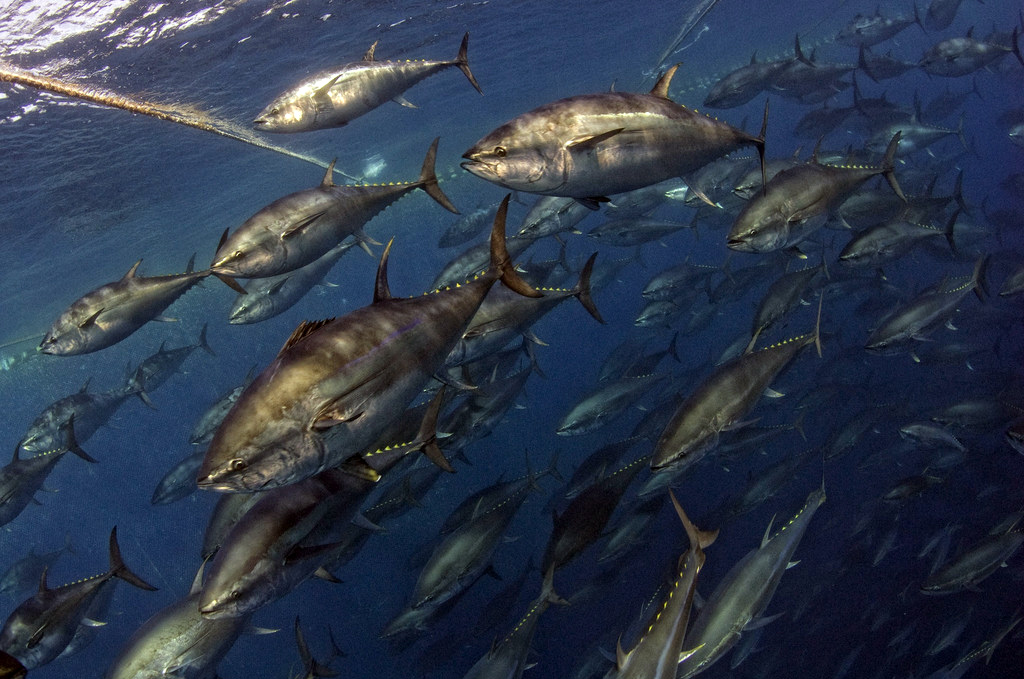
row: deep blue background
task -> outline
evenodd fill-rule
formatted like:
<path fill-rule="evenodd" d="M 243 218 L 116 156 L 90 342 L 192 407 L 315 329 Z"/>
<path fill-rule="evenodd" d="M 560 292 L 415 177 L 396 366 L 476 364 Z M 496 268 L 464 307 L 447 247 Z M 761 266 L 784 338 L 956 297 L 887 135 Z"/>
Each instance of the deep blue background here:
<path fill-rule="evenodd" d="M 855 452 L 825 467 L 828 496 L 768 612 L 787 614 L 766 628 L 755 655 L 733 672 L 737 676 L 830 676 L 851 651 L 862 647 L 848 676 L 922 676 L 974 649 L 1023 603 L 1020 555 L 975 592 L 928 599 L 916 592 L 930 565 L 916 555 L 932 534 L 954 525 L 952 552 L 973 543 L 1022 502 L 1023 459 L 1003 442 L 1001 429 L 961 433 L 971 449 L 964 464 L 938 472 L 945 482 L 897 508 L 876 499 L 901 477 L 923 472 L 929 455 L 904 451 L 862 470 L 863 458 L 898 442 L 898 427 L 962 396 L 984 396 L 1021 406 L 1019 301 L 965 299 L 955 332 L 936 332 L 938 342 L 974 341 L 986 348 L 972 363 L 916 364 L 905 355 L 879 358 L 860 349 L 870 327 L 897 300 L 949 276 L 969 274 L 975 252 L 992 254 L 991 286 L 1020 264 L 1021 149 L 1010 144 L 998 116 L 1024 107 L 1021 67 L 1009 56 L 973 77 L 982 96 L 964 101 L 969 154 L 951 137 L 899 168 L 939 172 L 939 193 L 948 192 L 962 167 L 969 222 L 986 231 L 955 260 L 941 247 L 922 250 L 885 269 L 894 289 L 866 311 L 857 304 L 872 293 L 826 301 L 824 359 L 805 353 L 775 387 L 788 397 L 759 406 L 760 425 L 792 422 L 798 400 L 818 386 L 835 385 L 839 396 L 811 407 L 805 421 L 808 443 L 788 433 L 761 454 L 702 465 L 677 492 L 693 517 L 706 517 L 724 496 L 740 492 L 750 474 L 785 455 L 824 444 L 833 431 L 868 406 L 882 413 Z M 377 181 L 413 180 L 432 137 L 441 136 L 438 169 L 444 190 L 464 212 L 498 201 L 505 192 L 458 169 L 459 154 L 498 124 L 552 99 L 589 92 L 650 89 L 654 62 L 678 31 L 688 8 L 671 2 L 253 2 L 208 7 L 199 2 L 145 12 L 145 3 L 113 12 L 105 22 L 59 39 L 69 17 L 26 20 L 40 10 L 29 2 L 10 2 L 0 15 L 0 59 L 16 67 L 176 106 L 188 106 L 243 126 L 277 93 L 308 74 L 356 59 L 377 39 L 377 58 L 452 58 L 464 31 L 470 31 L 469 62 L 486 95 L 481 98 L 455 69 L 432 78 L 406 93 L 418 110 L 388 104 L 341 129 L 269 139 L 358 175 L 375 154 L 387 163 Z M 288 157 L 154 119 L 3 84 L 0 88 L 0 289 L 3 293 L 0 345 L 40 334 L 78 295 L 121 276 L 140 257 L 144 275 L 181 271 L 193 252 L 201 266 L 212 256 L 218 237 L 273 199 L 318 183 L 323 170 Z M 0 444 L 11 449 L 44 406 L 82 386 L 105 390 L 121 384 L 126 363 L 140 362 L 166 340 L 171 347 L 193 342 L 205 322 L 217 359 L 198 352 L 153 398 L 157 412 L 132 400 L 84 446 L 100 464 L 70 458 L 58 465 L 35 506 L 0 531 L 0 568 L 32 548 L 52 550 L 70 533 L 78 553 L 57 563 L 49 582 L 67 582 L 104 569 L 108 529 L 117 523 L 127 563 L 161 589 L 152 595 L 120 585 L 106 626 L 86 651 L 32 673 L 33 677 L 99 677 L 138 624 L 185 592 L 198 566 L 198 543 L 215 497 L 204 492 L 165 508 L 148 504 L 153 487 L 169 466 L 188 452 L 188 433 L 203 410 L 254 366 L 265 366 L 299 321 L 338 315 L 369 302 L 375 261 L 354 251 L 327 278 L 339 288 L 318 288 L 290 312 L 257 326 L 229 326 L 225 321 L 234 294 L 212 279 L 171 307 L 178 324 L 151 323 L 114 348 L 80 358 L 22 357 L 38 340 L 0 348 L 16 364 L 0 373 Z M 282 677 L 298 662 L 290 624 L 299 612 L 321 657 L 329 624 L 348 656 L 334 663 L 346 676 L 407 677 L 427 643 L 452 633 L 435 676 L 461 676 L 492 642 L 465 632 L 500 583 L 485 578 L 423 644 L 394 656 L 376 634 L 404 605 L 417 576 L 406 564 L 462 498 L 505 473 L 522 474 L 524 448 L 538 467 L 558 450 L 563 474 L 600 445 L 628 433 L 640 412 L 587 436 L 564 439 L 553 434 L 560 417 L 591 388 L 605 354 L 632 332 L 643 284 L 656 272 L 683 259 L 719 266 L 728 259 L 722 229 L 698 228 L 643 247 L 642 258 L 594 296 L 608 324 L 600 327 L 572 300 L 538 325 L 538 357 L 549 379 L 532 378 L 505 424 L 469 452 L 474 465 L 440 481 L 421 508 L 391 523 L 339 574 L 345 585 L 314 582 L 256 615 L 254 624 L 283 629 L 277 635 L 243 637 L 219 669 L 222 677 Z M 699 107 L 709 85 L 756 54 L 764 60 L 789 54 L 794 34 L 823 61 L 855 61 L 857 52 L 830 39 L 858 12 L 873 13 L 875 3 L 722 1 L 699 23 L 709 29 L 673 59 L 683 61 L 670 92 L 678 102 Z M 676 519 L 665 509 L 647 547 L 616 565 L 614 580 L 571 608 L 550 610 L 539 625 L 532 677 L 568 677 L 598 645 L 609 652 L 657 587 L 686 542 Z M 413 194 L 370 223 L 367 231 L 381 242 L 395 236 L 390 271 L 395 294 L 420 294 L 454 252 L 437 249 L 437 238 L 453 218 L 424 196 Z M 706 595 L 736 560 L 756 546 L 770 518 L 790 517 L 820 480 L 821 465 L 813 462 L 761 508 L 728 524 L 709 553 L 700 589 Z M 751 312 L 781 263 L 748 295 L 726 302 L 708 330 L 679 339 L 683 366 L 673 366 L 673 389 L 688 394 L 726 346 L 749 329 Z M 913 26 L 877 50 L 915 61 L 929 45 L 975 26 L 975 36 L 1010 31 L 1018 8 L 1012 1 L 967 1 L 949 30 L 930 35 Z M 546 495 L 526 503 L 494 561 L 507 581 L 542 553 L 551 527 Z M 915 90 L 925 103 L 945 89 L 968 92 L 972 78 L 940 79 L 915 71 L 880 86 L 858 75 L 863 92 L 910 106 Z M 772 96 L 768 155 L 787 156 L 809 141 L 792 138 L 792 127 L 810 107 Z M 969 613 L 972 619 L 955 649 L 933 659 L 923 654 L 943 623 Z M 585 587 L 597 571 L 593 550 L 557 576 L 556 587 L 566 596 Z M 968 676 L 1004 676 L 1022 660 L 1019 629 L 992 661 Z M 765 100 L 761 95 L 744 107 L 716 113 L 754 132 Z M 774 341 L 806 330 L 813 322 L 812 306 L 773 333 Z M 826 140 L 827 148 L 861 147 L 863 133 L 840 130 Z M 540 585 L 535 573 L 504 625 L 511 628 Z M 871 565 L 879 541 L 895 525 L 896 547 L 877 565 Z M 820 239 L 833 261 L 847 234 L 827 230 Z M 579 262 L 595 248 L 584 237 L 572 237 L 568 256 Z M 986 212 L 1016 211 L 1015 229 L 986 220 Z M 887 642 L 910 627 L 907 651 L 900 654 Z M 690 210 L 668 205 L 660 215 L 690 221 Z M 533 249 L 538 259 L 557 255 L 554 242 Z M 650 349 L 666 345 L 671 333 L 654 331 Z M 755 264 L 757 256 L 736 255 L 732 269 Z M 598 262 L 632 255 L 609 246 Z M 885 13 L 910 12 L 910 3 L 889 3 Z M 729 676 L 727 659 L 706 676 Z M 0 601 L 4 616 L 21 598 Z M 513 225 L 527 208 L 513 204 Z M 1017 172 L 1017 189 L 1002 183 Z M 592 214 L 584 232 L 602 221 Z"/>

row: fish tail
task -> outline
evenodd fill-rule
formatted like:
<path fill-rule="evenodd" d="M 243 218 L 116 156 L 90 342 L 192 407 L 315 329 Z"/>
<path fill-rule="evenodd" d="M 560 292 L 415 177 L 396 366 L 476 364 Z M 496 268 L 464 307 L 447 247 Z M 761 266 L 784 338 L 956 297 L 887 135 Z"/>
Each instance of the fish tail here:
<path fill-rule="evenodd" d="M 955 226 L 958 218 L 962 211 L 959 206 L 953 213 L 943 229 L 944 235 L 951 249 L 951 252 L 955 255 L 959 255 L 955 240 Z"/>
<path fill-rule="evenodd" d="M 506 246 L 505 229 L 510 194 L 506 194 L 496 213 L 490 237 L 490 270 L 510 289 L 524 296 L 536 298 L 544 296 L 519 276 L 511 260 Z"/>
<path fill-rule="evenodd" d="M 555 569 L 554 564 L 548 568 L 543 580 L 540 599 L 548 603 L 552 603 L 558 605 L 569 605 L 568 601 L 564 599 L 554 590 L 553 579 Z"/>
<path fill-rule="evenodd" d="M 468 32 L 464 34 L 455 63 L 464 74 L 475 89 L 481 94 L 483 94 L 482 90 L 470 69 L 468 62 Z"/>
<path fill-rule="evenodd" d="M 155 591 L 158 589 L 151 585 L 129 569 L 123 560 L 117 540 L 117 527 L 115 526 L 111 532 L 109 540 L 109 550 L 110 574 L 114 577 L 119 578 L 141 589 L 149 591 Z"/>
<path fill-rule="evenodd" d="M 421 442 L 421 450 L 427 458 L 442 470 L 453 474 L 455 470 L 444 455 L 437 442 L 436 424 L 444 401 L 446 385 L 442 385 L 430 403 L 422 421 L 416 440 Z"/>
<path fill-rule="evenodd" d="M 1023 58 L 1019 46 L 1019 38 L 1021 29 L 1019 26 L 1014 28 L 1011 38 L 1011 50 L 1023 67 L 1024 65 L 1024 56 Z"/>
<path fill-rule="evenodd" d="M 960 142 L 962 146 L 965 151 L 970 150 L 965 137 L 964 132 L 965 114 L 961 113 L 958 126 L 956 133 Z"/>
<path fill-rule="evenodd" d="M 557 480 L 564 483 L 564 479 L 559 471 L 557 467 L 558 463 L 559 451 L 555 450 L 552 454 L 548 467 L 537 475 L 538 478 L 544 476 L 550 475 Z"/>
<path fill-rule="evenodd" d="M 419 186 L 438 203 L 447 210 L 455 214 L 460 214 L 457 209 L 440 189 L 435 171 L 435 165 L 437 149 L 439 138 L 435 138 L 430 147 L 425 157 L 418 182 Z"/>
<path fill-rule="evenodd" d="M 216 353 L 209 344 L 207 340 L 206 333 L 208 324 L 204 324 L 201 330 L 200 335 L 197 342 L 197 346 L 205 351 L 212 356 L 216 357 Z"/>
<path fill-rule="evenodd" d="M 900 186 L 894 174 L 894 162 L 902 132 L 898 130 L 888 144 L 883 162 L 883 168 L 882 173 L 892 189 L 901 200 L 906 203 L 907 199 Z"/>
<path fill-rule="evenodd" d="M 982 255 L 977 261 L 972 276 L 972 284 L 974 292 L 980 301 L 984 302 L 989 293 L 987 282 L 987 269 L 990 257 L 987 255 Z"/>
<path fill-rule="evenodd" d="M 862 44 L 859 49 L 858 58 L 858 68 L 862 71 L 872 80 L 878 84 L 879 80 L 872 72 L 866 58 L 867 52 L 867 48 Z"/>
<path fill-rule="evenodd" d="M 819 296 L 819 304 L 817 314 L 816 323 L 813 334 L 812 340 L 815 346 L 819 358 L 822 358 L 822 347 L 820 337 L 820 327 L 822 310 L 824 293 L 822 291 Z"/>
<path fill-rule="evenodd" d="M 595 251 L 587 261 L 581 272 L 579 280 L 574 290 L 574 294 L 591 316 L 604 325 L 605 322 L 592 299 L 591 294 L 590 281 L 594 264 L 597 254 Z"/>
<path fill-rule="evenodd" d="M 765 158 L 765 148 L 766 130 L 770 100 L 766 98 L 762 123 L 759 135 L 753 141 L 757 149 L 759 158 L 762 182 L 762 195 L 766 195 L 767 191 L 767 182 Z M 797 47 L 799 51 L 799 44 L 797 41 Z"/>
<path fill-rule="evenodd" d="M 705 548 L 711 545 L 715 540 L 719 534 L 719 530 L 709 531 L 700 531 L 690 520 L 675 496 L 674 492 L 670 489 L 669 491 L 670 497 L 677 514 L 682 522 L 686 531 L 690 541 L 691 549 Z"/>

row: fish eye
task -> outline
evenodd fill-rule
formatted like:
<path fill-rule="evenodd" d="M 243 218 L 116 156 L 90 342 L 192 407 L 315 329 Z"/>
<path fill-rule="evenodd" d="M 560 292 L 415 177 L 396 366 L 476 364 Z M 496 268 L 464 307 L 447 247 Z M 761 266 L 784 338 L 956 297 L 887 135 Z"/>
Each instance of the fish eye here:
<path fill-rule="evenodd" d="M 237 258 L 241 258 L 245 256 L 246 252 L 239 250 L 235 250 L 232 256 L 233 257 L 237 259 Z"/>
<path fill-rule="evenodd" d="M 280 109 L 279 107 L 275 107 L 271 110 L 270 114 L 275 116 L 279 114 L 280 113 Z"/>
<path fill-rule="evenodd" d="M 239 458 L 235 458 L 230 461 L 227 466 L 230 471 L 236 472 L 244 470 L 248 466 L 244 459 Z"/>
<path fill-rule="evenodd" d="M 493 152 L 497 157 L 502 158 L 506 157 L 507 151 L 505 147 L 499 145 L 494 148 Z"/>

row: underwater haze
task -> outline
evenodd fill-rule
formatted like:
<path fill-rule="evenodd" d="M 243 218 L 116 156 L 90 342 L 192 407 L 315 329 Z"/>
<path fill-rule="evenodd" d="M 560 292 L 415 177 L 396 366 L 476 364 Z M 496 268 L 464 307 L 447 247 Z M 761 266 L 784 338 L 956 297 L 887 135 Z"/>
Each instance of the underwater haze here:
<path fill-rule="evenodd" d="M 9 570 L 28 554 L 52 554 L 44 579 L 50 589 L 107 572 L 111 528 L 130 571 L 159 590 L 108 581 L 109 607 L 84 608 L 69 629 L 94 635 L 90 643 L 27 672 L 34 679 L 123 677 L 280 678 L 322 673 L 378 678 L 492 676 L 548 678 L 673 675 L 616 671 L 616 645 L 626 652 L 650 638 L 690 545 L 667 489 L 701 530 L 719 530 L 698 576 L 689 633 L 669 654 L 710 651 L 706 628 L 740 569 L 768 592 L 732 591 L 736 630 L 719 660 L 683 659 L 675 677 L 1024 677 L 1024 373 L 1024 67 L 1020 3 L 1007 0 L 782 1 L 745 2 L 253 0 L 184 3 L 0 1 L 0 298 L 0 443 L 15 459 L 0 475 L 0 567 L 11 584 L 0 583 L 0 649 L 20 658 L 11 621 L 39 591 L 40 564 L 16 585 Z M 374 302 L 377 265 L 389 240 L 388 283 L 395 298 L 437 293 L 439 273 L 463 250 L 486 243 L 498 202 L 511 193 L 506 230 L 510 244 L 541 195 L 464 170 L 464 153 L 501 125 L 543 105 L 581 95 L 657 92 L 660 81 L 671 101 L 711 117 L 742 137 L 691 168 L 647 181 L 656 190 L 568 195 L 559 218 L 575 221 L 513 253 L 518 272 L 559 305 L 515 330 L 500 361 L 431 367 L 447 384 L 437 441 L 456 473 L 439 473 L 418 451 L 384 474 L 352 514 L 277 555 L 276 566 L 321 565 L 341 582 L 312 577 L 254 611 L 220 660 L 202 654 L 161 673 L 114 674 L 145 621 L 185 598 L 202 563 L 203 535 L 224 488 L 196 488 L 194 470 L 176 501 L 153 505 L 154 490 L 172 466 L 205 446 L 189 442 L 197 422 L 218 399 L 273 363 L 300 323 L 343 317 Z M 335 185 L 416 182 L 435 137 L 437 186 L 461 214 L 451 214 L 433 192 L 412 190 L 344 235 L 354 246 L 293 305 L 260 323 L 229 323 L 238 283 L 249 289 L 264 278 L 208 275 L 121 341 L 92 352 L 58 356 L 36 350 L 61 314 L 84 295 L 125 276 L 156 277 L 212 267 L 223 236 L 279 198 L 319 186 L 332 159 Z M 277 97 L 316 75 L 362 61 L 372 45 L 374 61 L 429 60 L 453 62 L 341 126 L 275 134 L 252 123 Z M 452 510 L 482 488 L 526 477 L 491 509 L 472 499 L 462 527 L 522 501 L 435 611 L 413 595 Z M 824 197 L 780 218 L 798 236 L 752 253 L 735 227 L 783 181 L 760 184 L 758 137 L 763 118 L 766 170 L 828 176 Z M 113 397 L 109 412 L 58 419 L 48 444 L 30 444 L 40 414 L 79 392 Z M 701 410 L 706 438 L 662 465 L 658 461 L 675 422 Z M 579 133 L 566 145 L 580 163 L 650 114 Z M 708 99 L 717 84 L 751 64 L 770 64 L 735 102 Z M 17 463 L 42 453 L 61 460 L 33 488 Z M 854 251 L 857 239 L 885 224 L 896 235 L 885 251 Z M 770 573 L 754 573 L 747 553 L 788 541 Z M 189 347 L 141 387 L 138 365 L 178 347 Z M 613 382 L 618 392 L 576 425 L 568 413 Z M 315 438 L 362 415 L 333 412 L 308 426 Z M 520 655 L 485 675 L 475 663 L 519 645 Z M 383 636 L 406 608 L 425 614 L 422 624 Z M 334 552 L 350 522 L 362 527 L 365 544 Z M 438 244 L 445 231 L 482 209 L 452 246 Z M 433 379 L 393 412 L 430 400 L 440 381 Z M 303 661 L 293 629 L 297 615 L 317 666 Z M 312 96 L 320 115 L 331 109 L 329 76 Z M 678 271 L 676 286 L 652 292 L 652 278 Z M 553 538 L 565 531 L 576 546 L 558 557 Z M 289 347 L 315 336 L 318 326 L 304 326 Z M 453 63 L 467 33 L 466 69 Z M 488 263 L 455 273 L 460 285 Z M 487 414 L 479 402 L 505 386 Z M 69 451 L 68 430 L 90 461 Z M 263 417 L 235 410 L 238 422 Z"/>

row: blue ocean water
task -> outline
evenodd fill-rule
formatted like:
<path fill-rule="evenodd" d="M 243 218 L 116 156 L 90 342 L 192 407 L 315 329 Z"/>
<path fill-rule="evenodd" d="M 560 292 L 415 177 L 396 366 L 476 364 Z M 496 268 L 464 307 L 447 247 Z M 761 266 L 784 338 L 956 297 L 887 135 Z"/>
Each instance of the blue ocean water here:
<path fill-rule="evenodd" d="M 954 128 L 963 114 L 966 151 L 954 134 L 902 160 L 895 172 L 916 195 L 937 175 L 936 195 L 948 195 L 962 170 L 965 212 L 956 255 L 940 240 L 885 266 L 883 285 L 869 274 L 824 299 L 822 359 L 807 350 L 773 387 L 786 396 L 762 400 L 748 419 L 758 426 L 790 424 L 800 416 L 806 441 L 792 431 L 731 459 L 711 457 L 680 482 L 676 494 L 699 526 L 770 464 L 803 451 L 824 449 L 842 427 L 869 410 L 874 415 L 852 451 L 821 464 L 814 455 L 771 499 L 723 525 L 697 587 L 705 597 L 744 553 L 756 547 L 771 519 L 785 523 L 824 476 L 827 496 L 766 614 L 782 616 L 766 626 L 752 656 L 733 670 L 724 658 L 707 677 L 839 676 L 864 677 L 926 676 L 968 654 L 1008 625 L 1024 602 L 1022 559 L 1019 553 L 977 590 L 930 598 L 918 592 L 934 556 L 918 557 L 933 535 L 952 530 L 950 556 L 968 548 L 1023 504 L 1024 459 L 1005 442 L 1004 429 L 1022 413 L 1020 299 L 994 294 L 1021 262 L 1022 148 L 1009 142 L 1007 119 L 1024 119 L 1024 69 L 1008 54 L 988 68 L 960 78 L 935 78 L 915 69 L 881 84 L 855 73 L 864 97 L 885 97 L 904 107 L 975 87 L 940 124 Z M 140 258 L 144 275 L 181 272 L 192 255 L 204 267 L 223 232 L 283 195 L 316 185 L 324 171 L 312 163 L 170 122 L 5 83 L 0 86 L 0 209 L 4 248 L 0 248 L 2 444 L 12 449 L 45 406 L 83 386 L 102 391 L 123 385 L 126 364 L 135 365 L 160 347 L 193 344 L 205 324 L 216 358 L 197 351 L 153 397 L 155 411 L 133 398 L 83 446 L 98 464 L 69 457 L 57 465 L 34 504 L 0 531 L 0 570 L 28 552 L 54 550 L 70 535 L 76 552 L 62 557 L 47 577 L 54 585 L 103 571 L 109 528 L 117 524 L 126 562 L 161 590 L 149 594 L 120 583 L 104 625 L 87 649 L 29 673 L 33 677 L 101 677 L 132 633 L 152 614 L 185 594 L 200 563 L 199 542 L 217 496 L 203 491 L 168 506 L 151 506 L 151 491 L 167 469 L 188 452 L 191 426 L 216 398 L 271 361 L 298 322 L 341 315 L 371 302 L 376 260 L 354 250 L 297 306 L 259 325 L 229 326 L 226 318 L 235 294 L 212 278 L 170 307 L 177 323 L 150 323 L 113 348 L 77 357 L 38 356 L 33 347 L 59 313 L 82 294 L 123 275 Z M 375 40 L 377 59 L 454 58 L 462 35 L 469 32 L 469 63 L 485 94 L 478 95 L 455 68 L 420 83 L 405 95 L 418 109 L 388 104 L 338 129 L 260 138 L 375 182 L 414 180 L 430 141 L 440 136 L 437 168 L 442 188 L 463 213 L 494 204 L 507 192 L 460 169 L 460 154 L 498 125 L 543 103 L 582 93 L 650 90 L 660 70 L 657 63 L 697 4 L 661 2 L 324 2 L 52 3 L 2 2 L 0 60 L 6 66 L 124 95 L 244 128 L 276 94 L 310 74 L 360 58 Z M 342 675 L 459 677 L 522 617 L 540 587 L 534 572 L 501 626 L 481 637 L 468 630 L 502 583 L 486 576 L 416 644 L 398 650 L 379 638 L 382 627 L 405 606 L 417 578 L 414 555 L 433 543 L 443 519 L 465 496 L 500 478 L 525 474 L 524 450 L 538 469 L 556 452 L 565 478 L 591 451 L 624 437 L 657 402 L 653 393 L 611 424 L 580 437 L 554 435 L 566 411 L 595 386 L 602 361 L 626 337 L 639 337 L 652 352 L 686 329 L 690 308 L 670 328 L 634 329 L 644 284 L 658 271 L 685 260 L 738 271 L 766 258 L 727 251 L 724 228 L 709 221 L 633 250 L 597 244 L 584 236 L 567 236 L 568 259 L 576 268 L 596 249 L 599 264 L 632 258 L 594 297 L 607 323 L 599 326 L 571 299 L 535 326 L 537 359 L 547 378 L 533 375 L 506 419 L 426 495 L 421 506 L 392 521 L 338 574 L 343 585 L 312 581 L 254 615 L 253 624 L 280 632 L 242 636 L 217 670 L 220 677 L 285 677 L 300 667 L 291 624 L 299 614 L 317 657 L 328 656 L 328 627 L 347 656 L 331 663 Z M 593 547 L 556 576 L 556 589 L 574 605 L 549 609 L 540 620 L 527 677 L 570 677 L 601 648 L 609 653 L 662 584 L 687 540 L 670 507 L 663 506 L 654 528 L 631 555 L 606 568 Z M 875 2 L 720 1 L 698 21 L 666 63 L 682 62 L 670 91 L 674 101 L 701 109 L 709 86 L 756 54 L 760 60 L 789 57 L 795 36 L 818 63 L 856 63 L 857 51 L 834 38 L 858 14 L 874 14 Z M 987 301 L 966 297 L 956 318 L 922 344 L 921 357 L 872 355 L 862 349 L 869 331 L 897 302 L 945 279 L 968 274 L 980 255 L 990 255 Z M 389 208 L 366 227 L 376 241 L 394 238 L 389 276 L 395 294 L 418 295 L 457 251 L 436 246 L 454 217 L 417 191 Z M 719 300 L 709 325 L 678 337 L 679 364 L 662 362 L 672 393 L 689 394 L 711 371 L 714 360 L 748 328 L 758 301 L 788 261 L 772 261 L 750 288 Z M 1005 411 L 994 424 L 951 430 L 968 446 L 964 460 L 944 468 L 927 449 L 900 447 L 899 427 L 967 397 L 998 402 Z M 1004 0 L 966 1 L 946 30 L 909 28 L 873 49 L 914 63 L 934 42 L 968 32 L 1008 46 L 1020 6 Z M 562 484 L 548 477 L 518 515 L 495 555 L 494 568 L 509 583 L 530 560 L 538 564 L 551 530 L 550 501 Z M 794 135 L 795 122 L 816 106 L 769 93 L 768 157 L 808 156 L 815 141 Z M 1016 628 L 968 677 L 1020 677 L 1024 659 L 1022 629 Z M 849 234 L 829 228 L 805 244 L 806 264 L 835 261 Z M 756 135 L 766 94 L 713 114 Z M 919 496 L 894 505 L 879 498 L 901 479 L 923 473 L 942 480 Z M 778 341 L 811 329 L 817 297 L 813 298 L 764 341 Z M 828 150 L 864 147 L 864 127 L 841 125 L 821 143 Z M 965 631 L 946 650 L 926 654 L 941 630 L 969 615 Z M 927 358 L 956 342 L 978 347 L 969 357 Z M 667 202 L 658 216 L 688 222 L 694 210 Z M 529 251 L 538 260 L 559 256 L 551 238 Z M 519 194 L 509 223 L 521 221 L 533 197 Z M 909 1 L 880 6 L 890 16 L 913 13 Z M 0 599 L 4 617 L 30 593 Z M 831 105 L 851 106 L 850 89 L 832 96 Z M 597 211 L 580 224 L 584 233 L 604 221 Z M 638 481 L 619 510 L 631 505 Z"/>

